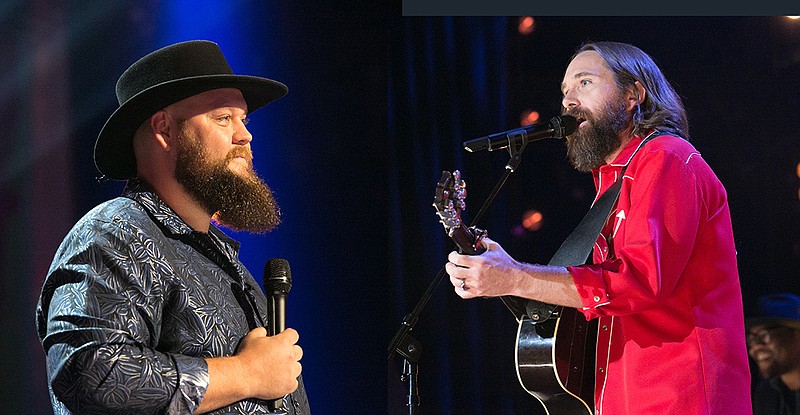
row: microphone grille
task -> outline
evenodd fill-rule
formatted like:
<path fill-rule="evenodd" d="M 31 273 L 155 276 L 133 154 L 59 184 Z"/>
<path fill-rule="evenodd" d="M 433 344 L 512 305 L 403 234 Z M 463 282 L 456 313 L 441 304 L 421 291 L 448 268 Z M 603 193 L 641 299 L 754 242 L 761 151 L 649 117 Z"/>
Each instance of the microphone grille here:
<path fill-rule="evenodd" d="M 563 138 L 572 134 L 577 130 L 578 125 L 577 120 L 575 117 L 569 115 L 555 116 L 551 121 L 554 129 L 558 131 L 558 134 L 556 138 Z"/>
<path fill-rule="evenodd" d="M 265 266 L 264 276 L 264 286 L 267 291 L 278 291 L 288 293 L 291 287 L 291 273 L 288 261 L 286 259 L 278 258 L 273 258 L 268 260 Z"/>

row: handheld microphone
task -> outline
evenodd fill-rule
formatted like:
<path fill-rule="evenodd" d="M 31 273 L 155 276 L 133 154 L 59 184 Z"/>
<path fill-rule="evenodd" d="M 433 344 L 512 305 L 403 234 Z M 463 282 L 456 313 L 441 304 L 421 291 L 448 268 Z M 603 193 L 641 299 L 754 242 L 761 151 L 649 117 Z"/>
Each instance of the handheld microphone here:
<path fill-rule="evenodd" d="M 274 258 L 267 261 L 265 266 L 263 283 L 265 290 L 268 302 L 269 327 L 268 328 L 269 334 L 273 336 L 285 330 L 286 298 L 291 288 L 291 272 L 287 260 L 280 258 Z M 271 412 L 282 408 L 283 398 L 269 401 L 268 405 Z"/>
<path fill-rule="evenodd" d="M 492 151 L 506 148 L 513 145 L 524 145 L 532 141 L 551 138 L 563 138 L 573 133 L 577 130 L 578 124 L 575 117 L 568 115 L 552 117 L 548 123 L 539 123 L 466 141 L 462 143 L 466 151 L 473 152 L 484 150 Z"/>
<path fill-rule="evenodd" d="M 271 335 L 275 335 L 285 330 L 286 326 L 285 322 L 286 302 L 286 298 L 291 288 L 291 272 L 287 260 L 280 258 L 272 258 L 265 264 L 264 278 L 263 282 L 268 302 L 268 311 L 270 320 L 268 329 Z"/>

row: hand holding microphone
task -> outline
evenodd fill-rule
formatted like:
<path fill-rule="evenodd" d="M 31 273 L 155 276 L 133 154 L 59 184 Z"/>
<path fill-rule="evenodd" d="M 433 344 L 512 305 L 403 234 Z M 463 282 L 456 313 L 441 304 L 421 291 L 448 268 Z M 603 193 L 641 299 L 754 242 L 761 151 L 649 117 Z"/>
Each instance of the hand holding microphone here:
<path fill-rule="evenodd" d="M 269 336 L 265 327 L 258 327 L 247 334 L 242 340 L 235 357 L 241 362 L 238 366 L 240 368 L 239 377 L 234 381 L 240 381 L 246 389 L 242 391 L 243 397 L 253 397 L 270 401 L 269 408 L 272 412 L 281 407 L 282 397 L 296 390 L 299 384 L 298 379 L 302 370 L 300 362 L 303 352 L 297 344 L 299 336 L 295 330 L 290 328 L 274 336 Z"/>
<path fill-rule="evenodd" d="M 264 286 L 268 302 L 268 327 L 255 327 L 241 341 L 234 356 L 207 359 L 210 385 L 224 385 L 208 389 L 220 392 L 209 393 L 203 402 L 210 408 L 218 408 L 233 401 L 249 398 L 266 399 L 268 408 L 272 414 L 287 413 L 282 404 L 284 398 L 299 387 L 302 368 L 300 361 L 304 352 L 297 343 L 300 338 L 296 330 L 285 327 L 285 299 L 291 287 L 291 276 L 287 260 L 271 259 L 265 268 Z"/>
<path fill-rule="evenodd" d="M 268 331 L 271 336 L 280 336 L 286 329 L 286 298 L 291 288 L 291 272 L 287 260 L 280 258 L 274 258 L 267 261 L 265 268 L 263 282 L 268 302 L 268 313 L 269 323 Z M 269 406 L 271 411 L 278 410 L 282 408 L 283 399 L 281 398 L 270 402 Z M 292 345 L 297 342 L 297 335 L 293 329 L 294 335 Z M 293 383 L 294 387 L 292 390 L 296 389 L 298 372 Z"/>

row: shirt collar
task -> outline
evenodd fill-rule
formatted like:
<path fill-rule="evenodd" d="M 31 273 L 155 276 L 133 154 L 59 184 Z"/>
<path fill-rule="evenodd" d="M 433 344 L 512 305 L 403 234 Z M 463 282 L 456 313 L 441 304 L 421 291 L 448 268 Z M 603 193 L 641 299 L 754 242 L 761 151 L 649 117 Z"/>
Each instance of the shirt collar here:
<path fill-rule="evenodd" d="M 609 169 L 616 170 L 627 166 L 631 161 L 633 157 L 641 146 L 643 145 L 645 139 L 656 131 L 651 131 L 646 137 L 636 136 L 633 137 L 611 163 L 604 164 L 594 170 L 596 173 L 605 171 Z"/>
<path fill-rule="evenodd" d="M 183 235 L 202 234 L 202 232 L 196 231 L 187 224 L 174 210 L 155 194 L 147 184 L 138 180 L 129 180 L 127 185 L 124 190 L 123 196 L 134 200 L 141 204 L 153 219 L 158 222 L 165 231 L 171 233 L 168 236 L 178 237 Z M 231 246 L 235 252 L 239 250 L 240 243 L 226 235 L 212 224 L 209 224 L 209 234 L 217 238 L 223 243 Z"/>

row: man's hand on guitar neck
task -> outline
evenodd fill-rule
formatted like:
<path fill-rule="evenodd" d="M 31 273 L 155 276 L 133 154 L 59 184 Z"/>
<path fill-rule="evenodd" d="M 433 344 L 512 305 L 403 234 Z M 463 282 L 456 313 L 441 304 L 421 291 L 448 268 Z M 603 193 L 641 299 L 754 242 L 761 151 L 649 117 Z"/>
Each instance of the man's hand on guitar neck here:
<path fill-rule="evenodd" d="M 481 240 L 487 250 L 479 255 L 461 255 L 454 251 L 449 254 L 446 269 L 456 294 L 465 299 L 480 297 L 495 297 L 509 295 L 532 299 L 547 303 L 577 308 L 584 307 L 569 271 L 564 267 L 538 265 L 519 262 L 508 255 L 498 243 L 487 237 Z"/>

